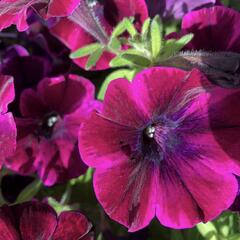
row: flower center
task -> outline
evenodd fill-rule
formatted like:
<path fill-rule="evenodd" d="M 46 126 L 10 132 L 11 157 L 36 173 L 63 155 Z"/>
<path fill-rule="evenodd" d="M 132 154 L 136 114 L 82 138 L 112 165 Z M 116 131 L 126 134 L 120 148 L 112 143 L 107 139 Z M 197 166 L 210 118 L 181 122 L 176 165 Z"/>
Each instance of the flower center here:
<path fill-rule="evenodd" d="M 75 10 L 69 18 L 72 21 L 77 24 L 81 27 L 88 33 L 101 43 L 105 45 L 107 45 L 109 41 L 109 38 L 101 22 L 100 17 L 104 13 L 101 13 L 101 8 L 100 10 L 98 5 L 96 11 L 95 7 L 96 3 L 96 1 L 92 1 L 82 0 L 80 3 L 79 7 Z M 97 10 L 98 11 L 99 14 L 97 14 Z"/>
<path fill-rule="evenodd" d="M 36 130 L 36 134 L 38 137 L 42 136 L 46 138 L 51 138 L 51 136 L 52 136 L 55 124 L 58 122 L 59 118 L 60 118 L 58 114 L 54 112 L 48 114 L 46 114 L 39 123 L 38 128 Z"/>
<path fill-rule="evenodd" d="M 145 160 L 150 161 L 151 161 L 158 164 L 163 160 L 170 154 L 175 151 L 179 146 L 181 142 L 180 137 L 177 133 L 177 124 L 173 121 L 169 119 L 165 119 L 163 118 L 153 124 L 151 124 L 144 129 L 142 136 L 141 150 L 141 154 Z"/>

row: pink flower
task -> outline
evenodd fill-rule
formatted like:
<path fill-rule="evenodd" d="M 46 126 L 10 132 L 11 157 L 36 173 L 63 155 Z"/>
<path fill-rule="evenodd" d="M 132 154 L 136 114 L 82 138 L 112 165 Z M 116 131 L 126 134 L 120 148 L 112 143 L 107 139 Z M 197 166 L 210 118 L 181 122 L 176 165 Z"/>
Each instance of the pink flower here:
<path fill-rule="evenodd" d="M 94 87 L 91 82 L 81 77 L 74 75 L 69 75 L 66 77 L 61 76 L 53 78 L 47 78 L 41 81 L 38 85 L 37 90 L 29 89 L 24 90 L 20 99 L 20 108 L 23 118 L 16 118 L 16 122 L 18 131 L 17 148 L 15 155 L 7 159 L 6 163 L 7 167 L 21 174 L 28 175 L 36 171 L 46 186 L 65 181 L 71 178 L 77 177 L 85 172 L 86 166 L 82 163 L 77 146 L 77 138 L 80 125 L 83 120 L 87 118 L 90 111 L 99 107 L 100 103 L 94 100 Z"/>
<path fill-rule="evenodd" d="M 18 31 L 25 31 L 28 27 L 27 19 L 28 17 L 28 11 L 31 9 L 35 11 L 42 12 L 47 18 L 52 17 L 59 17 L 66 16 L 72 13 L 74 9 L 78 6 L 80 0 L 0 0 L 0 30 L 8 27 L 14 24 L 17 26 Z"/>
<path fill-rule="evenodd" d="M 239 128 L 240 120 L 239 116 L 240 106 L 238 102 L 240 95 L 239 90 L 228 90 L 211 85 L 201 72 L 195 69 L 191 72 L 186 72 L 178 69 L 157 67 L 145 70 L 137 75 L 131 83 L 123 78 L 111 82 L 106 94 L 102 111 L 98 112 L 93 112 L 89 120 L 82 125 L 79 138 L 79 147 L 83 160 L 87 165 L 96 169 L 94 176 L 94 187 L 97 198 L 109 216 L 118 222 L 129 228 L 129 232 L 136 231 L 148 225 L 155 215 L 163 225 L 174 228 L 186 228 L 191 227 L 200 222 L 206 222 L 214 218 L 231 205 L 237 193 L 238 185 L 233 173 L 239 175 Z M 222 139 L 222 145 L 215 138 L 214 132 L 218 132 L 218 137 Z M 234 134 L 238 139 L 230 138 Z M 223 150 L 223 143 L 228 152 Z"/>
<path fill-rule="evenodd" d="M 182 29 L 180 33 L 174 33 L 169 35 L 168 38 L 178 38 L 183 35 L 190 33 L 195 34 L 192 40 L 188 45 L 183 48 L 186 50 L 192 50 L 177 54 L 178 60 L 175 61 L 173 56 L 172 62 L 167 66 L 172 66 L 179 67 L 185 70 L 188 70 L 194 67 L 199 69 L 206 74 L 209 80 L 223 87 L 236 87 L 240 86 L 240 33 L 238 30 L 240 27 L 240 13 L 232 9 L 221 6 L 203 9 L 198 11 L 194 11 L 185 15 L 182 22 Z"/>
<path fill-rule="evenodd" d="M 5 205 L 0 208 L 0 233 L 1 231 L 0 239 L 3 240 L 49 240 L 49 239 L 56 240 L 75 240 L 80 239 L 89 240 L 93 240 L 93 232 L 91 232 L 92 225 L 87 219 L 84 215 L 77 211 L 68 211 L 62 212 L 58 217 L 54 210 L 48 205 L 37 201 L 32 201 L 21 204 L 10 206 Z"/>
<path fill-rule="evenodd" d="M 240 38 L 240 13 L 232 9 L 221 6 L 217 6 L 215 7 L 202 9 L 197 11 L 190 12 L 183 17 L 182 24 L 182 30 L 183 34 L 189 33 L 193 33 L 194 37 L 186 49 L 196 50 L 215 51 L 227 51 L 236 52 L 240 53 L 240 44 L 239 46 Z"/>
<path fill-rule="evenodd" d="M 7 112 L 8 110 L 8 104 L 12 102 L 14 99 L 14 91 L 13 78 L 9 76 L 1 75 L 0 76 L 0 150 L 0 167 L 2 167 L 3 162 L 5 158 L 13 154 L 15 150 L 16 146 L 16 127 L 12 114 Z"/>
<path fill-rule="evenodd" d="M 128 17 L 133 16 L 136 18 L 136 25 L 141 25 L 148 16 L 148 12 L 146 4 L 144 0 L 132 0 L 128 1 L 122 0 L 104 0 L 100 3 L 95 0 L 95 4 L 90 4 L 85 0 L 81 0 L 79 7 L 67 18 L 62 18 L 56 26 L 51 29 L 52 33 L 57 37 L 69 48 L 73 51 L 87 45 L 95 42 L 99 42 L 105 45 L 108 43 L 111 33 L 113 29 L 124 17 Z M 109 63 L 114 55 L 109 53 L 104 53 L 98 62 L 96 68 L 97 70 L 109 68 Z M 84 69 L 87 61 L 87 56 L 79 59 L 73 61 Z"/>

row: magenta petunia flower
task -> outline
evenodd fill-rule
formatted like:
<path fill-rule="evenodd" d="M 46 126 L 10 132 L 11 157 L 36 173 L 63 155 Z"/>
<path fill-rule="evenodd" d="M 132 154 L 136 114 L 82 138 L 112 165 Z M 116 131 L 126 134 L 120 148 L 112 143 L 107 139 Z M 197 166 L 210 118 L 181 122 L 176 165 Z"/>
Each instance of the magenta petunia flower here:
<path fill-rule="evenodd" d="M 163 18 L 168 19 L 172 19 L 172 18 L 176 19 L 180 19 L 187 13 L 193 10 L 200 8 L 212 6 L 216 4 L 220 4 L 221 3 L 217 0 L 199 0 L 195 1 L 189 0 L 146 0 L 147 5 L 149 10 L 149 15 L 153 17 L 157 14 L 160 14 Z"/>
<path fill-rule="evenodd" d="M 14 89 L 13 78 L 9 76 L 4 75 L 0 75 L 0 150 L 0 167 L 2 167 L 3 162 L 5 158 L 13 154 L 15 150 L 16 146 L 16 127 L 12 114 L 8 112 L 8 104 L 12 102 L 14 99 Z"/>
<path fill-rule="evenodd" d="M 43 14 L 47 17 L 59 17 L 66 16 L 72 13 L 74 9 L 78 6 L 80 0 L 0 0 L 0 30 L 8 27 L 14 24 L 17 26 L 18 31 L 24 31 L 28 28 L 28 24 L 27 20 L 28 16 L 28 11 L 32 9 L 32 10 L 37 11 Z"/>
<path fill-rule="evenodd" d="M 232 173 L 239 174 L 239 145 L 235 138 L 231 139 L 232 134 L 239 136 L 239 115 L 240 107 L 236 99 L 240 97 L 240 90 L 227 90 L 210 84 L 203 74 L 195 69 L 191 72 L 170 68 L 163 68 L 158 67 L 145 70 L 137 75 L 131 83 L 124 79 L 119 79 L 110 83 L 105 98 L 102 111 L 92 113 L 90 119 L 83 124 L 80 131 L 79 146 L 82 158 L 87 165 L 96 169 L 94 176 L 94 187 L 97 198 L 110 217 L 129 228 L 129 231 L 136 231 L 148 225 L 155 215 L 163 225 L 174 228 L 184 228 L 191 227 L 200 222 L 206 222 L 214 218 L 231 205 L 237 193 L 238 187 L 236 179 Z M 215 138 L 214 131 L 218 133 L 229 152 L 234 152 L 236 156 L 227 154 Z"/>
<path fill-rule="evenodd" d="M 148 16 L 148 12 L 146 4 L 144 0 L 132 0 L 128 1 L 122 0 L 113 0 L 93 1 L 90 3 L 86 0 L 81 0 L 79 7 L 67 18 L 62 18 L 56 26 L 51 29 L 52 33 L 62 41 L 67 47 L 73 51 L 92 43 L 99 42 L 105 45 L 109 42 L 111 32 L 116 25 L 125 17 L 130 17 L 132 16 L 136 18 L 135 24 L 140 26 Z M 109 63 L 114 55 L 109 53 L 104 53 L 96 65 L 97 70 L 109 68 Z M 87 56 L 73 61 L 84 69 L 87 61 Z"/>
<path fill-rule="evenodd" d="M 37 240 L 50 240 L 48 239 L 57 240 L 93 240 L 92 224 L 88 220 L 83 214 L 77 211 L 68 211 L 62 212 L 58 217 L 54 210 L 48 205 L 37 201 L 32 201 L 21 204 L 10 206 L 5 205 L 0 208 L 0 240 Z"/>
<path fill-rule="evenodd" d="M 23 118 L 16 118 L 16 122 L 18 131 L 17 148 L 15 155 L 7 159 L 6 166 L 18 173 L 26 175 L 37 172 L 45 185 L 51 185 L 65 181 L 71 178 L 77 177 L 85 172 L 86 167 L 81 160 L 78 150 L 77 143 L 78 130 L 82 121 L 88 117 L 90 111 L 100 106 L 100 103 L 94 100 L 94 87 L 91 82 L 81 77 L 74 75 L 69 75 L 66 77 L 61 76 L 53 78 L 47 78 L 41 81 L 38 85 L 37 90 L 29 89 L 24 90 L 20 99 L 20 110 Z"/>
<path fill-rule="evenodd" d="M 186 14 L 183 18 L 182 23 L 182 30 L 183 34 L 189 33 L 193 33 L 194 37 L 187 47 L 187 49 L 193 50 L 218 51 L 227 51 L 236 52 L 240 53 L 240 44 L 239 46 L 240 38 L 240 31 L 239 33 L 240 25 L 240 13 L 232 9 L 221 6 L 215 6 L 217 7 L 207 8 L 203 9 Z"/>

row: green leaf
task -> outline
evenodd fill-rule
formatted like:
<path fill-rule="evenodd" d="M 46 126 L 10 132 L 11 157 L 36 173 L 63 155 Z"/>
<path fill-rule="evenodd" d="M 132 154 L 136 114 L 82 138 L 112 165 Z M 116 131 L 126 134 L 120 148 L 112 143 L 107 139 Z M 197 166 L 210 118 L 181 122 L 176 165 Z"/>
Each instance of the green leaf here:
<path fill-rule="evenodd" d="M 145 41 L 147 38 L 147 34 L 148 36 L 150 26 L 151 20 L 152 19 L 148 18 L 144 21 L 141 31 L 142 40 Z"/>
<path fill-rule="evenodd" d="M 163 27 L 162 22 L 159 16 L 157 14 L 152 21 L 151 26 L 151 41 L 152 55 L 154 59 L 157 58 L 160 53 L 161 48 L 162 44 L 163 36 L 162 37 Z"/>
<path fill-rule="evenodd" d="M 186 35 L 185 35 L 176 41 L 176 43 L 179 48 L 178 52 L 179 51 L 193 39 L 194 35 L 195 34 L 190 33 Z"/>
<path fill-rule="evenodd" d="M 18 204 L 23 202 L 31 200 L 39 191 L 42 185 L 41 181 L 37 179 L 35 180 L 25 188 L 23 190 L 19 195 L 17 198 L 17 199 L 14 204 Z"/>
<path fill-rule="evenodd" d="M 228 240 L 239 240 L 240 238 L 240 233 L 238 233 L 233 235 L 229 237 L 228 236 Z"/>
<path fill-rule="evenodd" d="M 144 67 L 149 67 L 151 65 L 151 61 L 143 56 L 138 54 L 123 53 L 122 55 L 121 53 L 121 57 L 128 61 L 129 61 L 133 64 L 137 66 Z"/>
<path fill-rule="evenodd" d="M 133 75 L 134 75 L 134 71 L 133 70 L 125 69 L 121 69 L 116 71 L 107 76 L 102 85 L 99 92 L 97 97 L 99 100 L 103 100 L 108 86 L 110 82 L 116 79 L 121 78 L 132 79 Z"/>
<path fill-rule="evenodd" d="M 90 55 L 86 64 L 86 69 L 88 70 L 95 66 L 102 55 L 103 53 L 103 48 L 99 48 L 97 49 Z"/>
<path fill-rule="evenodd" d="M 90 44 L 84 47 L 80 48 L 74 52 L 70 54 L 70 58 L 73 59 L 79 58 L 90 55 L 90 54 L 94 53 L 97 49 L 102 48 L 102 45 L 99 43 L 92 43 L 94 44 Z"/>
<path fill-rule="evenodd" d="M 209 222 L 205 224 L 203 223 L 198 224 L 197 227 L 198 230 L 203 237 L 209 240 L 218 240 L 217 235 L 217 230 L 212 222 Z"/>
<path fill-rule="evenodd" d="M 188 34 L 184 36 L 177 40 L 175 39 L 171 39 L 165 42 L 165 45 L 162 50 L 162 54 L 160 56 L 160 61 L 170 57 L 174 55 L 180 51 L 181 51 L 182 48 L 192 40 L 193 36 L 193 34 Z"/>
<path fill-rule="evenodd" d="M 128 60 L 121 58 L 123 57 L 118 56 L 114 58 L 113 58 L 109 64 L 112 68 L 117 67 L 122 67 L 131 65 L 131 62 L 127 61 Z"/>
<path fill-rule="evenodd" d="M 110 41 L 108 46 L 110 47 L 108 48 L 115 50 L 119 50 L 121 48 L 121 44 L 119 40 L 117 39 L 119 38 L 113 37 L 112 37 Z"/>
<path fill-rule="evenodd" d="M 114 29 L 111 36 L 113 39 L 113 37 L 117 37 L 124 33 L 126 30 L 129 33 L 132 38 L 136 36 L 138 33 L 134 25 L 130 19 L 126 18 L 124 18 Z"/>

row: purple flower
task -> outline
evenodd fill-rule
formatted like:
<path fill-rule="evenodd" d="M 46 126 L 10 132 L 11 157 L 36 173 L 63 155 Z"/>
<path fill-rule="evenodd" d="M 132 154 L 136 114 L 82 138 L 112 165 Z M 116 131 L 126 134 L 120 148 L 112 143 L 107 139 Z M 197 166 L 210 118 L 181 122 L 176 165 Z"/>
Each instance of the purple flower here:
<path fill-rule="evenodd" d="M 32 201 L 21 204 L 10 206 L 5 205 L 0 208 L 0 240 L 37 240 L 46 240 L 50 239 L 55 240 L 67 240 L 71 239 L 73 240 L 77 239 L 81 240 L 93 240 L 93 232 L 91 232 L 92 225 L 83 214 L 77 211 L 68 211 L 62 212 L 58 217 L 54 210 L 48 205 L 37 201 Z"/>
<path fill-rule="evenodd" d="M 68 75 L 67 77 L 61 76 L 53 78 L 47 78 L 41 81 L 37 86 L 37 90 L 29 89 L 24 90 L 20 99 L 20 110 L 23 118 L 16 118 L 16 122 L 18 131 L 17 148 L 15 155 L 7 159 L 6 163 L 7 167 L 21 174 L 30 174 L 36 171 L 46 186 L 65 181 L 71 178 L 77 177 L 85 172 L 86 166 L 82 163 L 77 146 L 77 138 L 80 125 L 88 116 L 90 111 L 100 106 L 100 103 L 94 100 L 94 87 L 91 82 L 81 77 L 74 75 Z"/>
<path fill-rule="evenodd" d="M 102 111 L 92 113 L 90 119 L 83 124 L 80 130 L 79 147 L 83 160 L 87 165 L 96 169 L 94 176 L 94 188 L 97 198 L 109 216 L 113 219 L 129 228 L 129 232 L 136 231 L 148 225 L 155 215 L 163 225 L 174 228 L 186 228 L 191 227 L 200 222 L 206 222 L 214 218 L 231 205 L 237 193 L 238 185 L 235 177 L 232 173 L 239 174 L 239 140 L 231 139 L 232 134 L 239 135 L 239 117 L 240 105 L 237 104 L 240 94 L 239 90 L 228 90 L 211 85 L 202 73 L 195 69 L 189 72 L 173 68 L 161 68 L 157 67 L 145 70 L 137 75 L 131 83 L 124 79 L 119 79 L 110 83 L 105 98 Z M 225 148 L 234 151 L 235 157 L 226 153 L 215 139 L 214 131 L 218 132 L 225 144 Z"/>
<path fill-rule="evenodd" d="M 93 1 L 95 4 L 90 4 L 85 0 L 81 0 L 79 7 L 67 18 L 62 18 L 57 25 L 52 28 L 51 32 L 63 42 L 67 47 L 73 51 L 92 43 L 99 42 L 105 45 L 109 42 L 111 32 L 116 25 L 125 17 L 135 16 L 136 20 L 135 24 L 140 26 L 148 16 L 147 6 L 144 0 L 132 0 L 128 1 L 122 0 L 115 0 Z M 104 53 L 96 65 L 97 70 L 109 68 L 109 63 L 114 55 L 109 53 Z M 73 61 L 84 69 L 88 58 L 87 57 L 84 57 Z"/>
<path fill-rule="evenodd" d="M 14 91 L 13 78 L 9 76 L 4 75 L 0 75 L 0 150 L 0 166 L 1 168 L 5 159 L 5 158 L 13 154 L 15 150 L 16 146 L 16 127 L 12 114 L 8 112 L 8 104 L 13 101 L 14 97 Z"/>
<path fill-rule="evenodd" d="M 0 30 L 8 27 L 14 24 L 17 26 L 18 31 L 25 31 L 29 26 L 27 21 L 28 17 L 28 11 L 31 9 L 40 13 L 41 13 L 48 18 L 51 17 L 59 17 L 66 16 L 72 13 L 74 9 L 78 6 L 80 0 L 0 0 Z M 47 12 L 44 10 L 47 9 Z"/>
<path fill-rule="evenodd" d="M 149 10 L 149 15 L 152 17 L 158 14 L 164 18 L 168 19 L 171 18 L 180 19 L 187 13 L 195 9 L 199 8 L 212 6 L 216 4 L 220 4 L 218 0 L 199 0 L 195 1 L 191 0 L 146 0 L 147 5 Z"/>
<path fill-rule="evenodd" d="M 194 38 L 189 44 L 186 49 L 193 50 L 202 50 L 215 52 L 220 51 L 228 51 L 240 53 L 240 44 L 239 46 L 240 38 L 240 30 L 239 32 L 240 24 L 240 13 L 232 9 L 221 6 L 217 6 L 215 7 L 202 9 L 197 11 L 194 11 L 185 15 L 182 21 L 182 34 L 190 33 L 194 33 Z"/>

